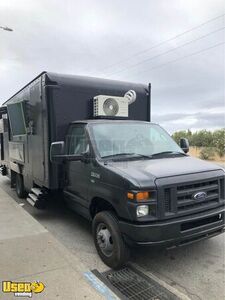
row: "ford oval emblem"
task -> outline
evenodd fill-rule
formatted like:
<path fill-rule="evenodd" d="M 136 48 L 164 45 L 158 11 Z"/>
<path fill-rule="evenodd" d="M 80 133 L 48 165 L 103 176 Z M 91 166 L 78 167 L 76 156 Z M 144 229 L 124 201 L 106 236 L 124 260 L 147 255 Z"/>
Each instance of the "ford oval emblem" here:
<path fill-rule="evenodd" d="M 205 200 L 207 196 L 207 193 L 205 192 L 198 192 L 194 194 L 193 197 L 195 200 Z"/>

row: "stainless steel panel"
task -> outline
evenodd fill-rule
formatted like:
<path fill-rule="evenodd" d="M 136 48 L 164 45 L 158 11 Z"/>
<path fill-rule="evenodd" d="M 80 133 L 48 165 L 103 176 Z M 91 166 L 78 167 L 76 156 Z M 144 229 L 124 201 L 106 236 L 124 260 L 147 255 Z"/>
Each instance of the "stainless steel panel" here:
<path fill-rule="evenodd" d="M 24 144 L 20 142 L 9 142 L 9 154 L 10 160 L 15 161 L 13 160 L 24 163 L 25 161 L 24 148 Z"/>

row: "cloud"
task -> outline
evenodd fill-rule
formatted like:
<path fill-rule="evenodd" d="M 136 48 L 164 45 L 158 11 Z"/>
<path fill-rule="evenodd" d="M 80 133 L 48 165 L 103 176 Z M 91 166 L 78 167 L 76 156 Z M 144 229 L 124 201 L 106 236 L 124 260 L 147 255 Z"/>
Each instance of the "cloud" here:
<path fill-rule="evenodd" d="M 173 132 L 177 130 L 188 130 L 186 129 L 198 130 L 206 128 L 210 129 L 225 128 L 225 123 L 224 106 L 215 111 L 212 111 L 208 110 L 200 112 L 194 113 L 174 113 L 154 116 L 153 121 L 154 121 L 163 125 L 171 132 Z"/>
<path fill-rule="evenodd" d="M 110 1 L 88 0 L 66 1 L 52 0 L 10 0 L 1 0 L 0 5 L 0 25 L 7 25 L 15 30 L 11 33 L 0 30 L 0 103 L 2 103 L 39 73 L 44 70 L 62 73 L 70 73 L 98 77 L 106 77 L 121 80 L 145 83 L 152 82 L 152 109 L 153 119 L 159 122 L 169 130 L 191 126 L 219 127 L 222 123 L 221 117 L 211 119 L 212 115 L 201 114 L 203 109 L 224 108 L 224 48 L 221 46 L 199 54 L 182 59 L 192 53 L 214 45 L 224 40 L 224 31 L 215 33 L 167 54 L 161 54 L 198 38 L 224 26 L 224 18 L 219 18 L 158 47 L 154 46 L 168 39 L 219 15 L 224 11 L 224 1 L 220 0 L 211 1 L 207 0 L 171 0 L 169 5 L 167 0 L 158 1 L 118 0 Z M 172 122 L 173 117 L 177 116 L 181 123 Z M 176 63 L 169 62 L 177 59 Z M 158 58 L 150 59 L 154 56 Z M 146 63 L 138 64 L 142 61 Z"/>

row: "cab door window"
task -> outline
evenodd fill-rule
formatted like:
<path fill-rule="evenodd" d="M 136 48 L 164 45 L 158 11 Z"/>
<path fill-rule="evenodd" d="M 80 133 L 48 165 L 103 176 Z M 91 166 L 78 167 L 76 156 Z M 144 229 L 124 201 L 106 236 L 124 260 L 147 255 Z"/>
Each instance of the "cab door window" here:
<path fill-rule="evenodd" d="M 69 135 L 68 138 L 68 154 L 71 155 L 79 155 L 81 154 L 89 151 L 89 145 L 86 133 L 85 128 L 84 126 L 74 126 L 71 130 Z"/>

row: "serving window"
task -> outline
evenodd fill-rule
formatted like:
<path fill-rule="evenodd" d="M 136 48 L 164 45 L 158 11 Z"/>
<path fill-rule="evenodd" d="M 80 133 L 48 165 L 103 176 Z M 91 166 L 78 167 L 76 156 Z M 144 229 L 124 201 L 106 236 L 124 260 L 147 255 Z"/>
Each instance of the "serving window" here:
<path fill-rule="evenodd" d="M 27 133 L 26 124 L 25 113 L 25 103 L 23 102 L 16 102 L 18 103 L 9 104 L 7 105 L 7 109 L 10 123 L 11 131 L 13 136 L 26 135 Z"/>

